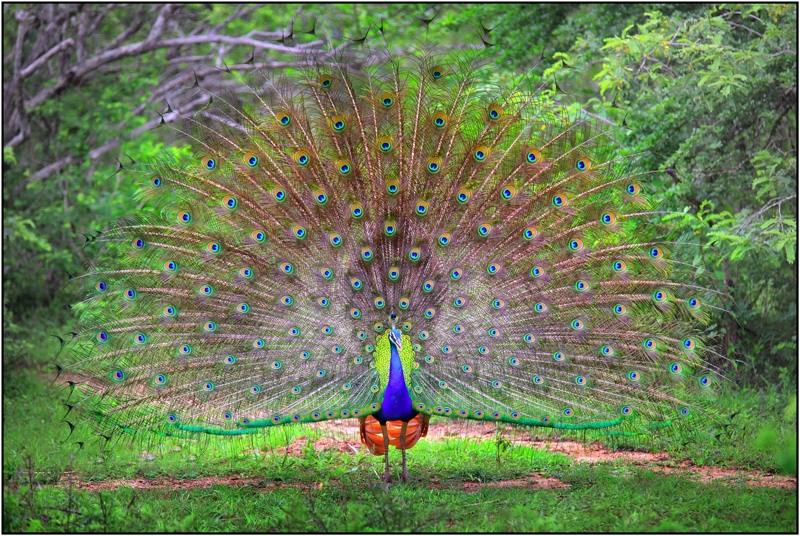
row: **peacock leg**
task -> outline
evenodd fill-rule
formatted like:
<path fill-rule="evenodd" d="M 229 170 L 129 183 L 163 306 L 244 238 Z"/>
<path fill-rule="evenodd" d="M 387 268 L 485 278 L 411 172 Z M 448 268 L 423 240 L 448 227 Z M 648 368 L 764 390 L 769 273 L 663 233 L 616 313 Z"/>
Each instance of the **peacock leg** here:
<path fill-rule="evenodd" d="M 382 431 L 384 448 L 385 464 L 385 470 L 383 478 L 384 482 L 388 483 L 392 482 L 389 465 L 389 451 L 390 441 L 387 427 L 386 423 L 382 423 L 381 426 Z"/>
<path fill-rule="evenodd" d="M 400 478 L 401 482 L 410 482 L 410 477 L 407 469 L 406 460 L 406 446 L 405 448 L 408 422 L 403 421 L 401 426 L 400 437 L 400 441 L 402 456 L 402 470 Z"/>

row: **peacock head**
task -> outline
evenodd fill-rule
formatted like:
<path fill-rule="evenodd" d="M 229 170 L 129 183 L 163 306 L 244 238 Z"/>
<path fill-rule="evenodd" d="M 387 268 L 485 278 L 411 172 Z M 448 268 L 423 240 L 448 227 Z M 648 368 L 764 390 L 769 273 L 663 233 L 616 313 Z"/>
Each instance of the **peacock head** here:
<path fill-rule="evenodd" d="M 390 342 L 394 344 L 399 352 L 402 351 L 402 332 L 393 326 L 389 332 L 389 338 Z"/>

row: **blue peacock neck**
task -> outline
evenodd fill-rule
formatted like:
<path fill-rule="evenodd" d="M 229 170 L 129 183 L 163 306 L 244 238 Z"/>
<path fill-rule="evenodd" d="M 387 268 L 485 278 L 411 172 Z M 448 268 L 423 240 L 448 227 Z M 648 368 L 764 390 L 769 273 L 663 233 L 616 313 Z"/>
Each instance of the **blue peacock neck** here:
<path fill-rule="evenodd" d="M 395 342 L 391 342 L 391 357 L 389 373 L 389 380 L 384 393 L 381 409 L 374 415 L 377 420 L 382 423 L 395 420 L 408 421 L 417 415 L 418 412 L 413 409 L 413 403 L 406 385 L 402 364 Z"/>

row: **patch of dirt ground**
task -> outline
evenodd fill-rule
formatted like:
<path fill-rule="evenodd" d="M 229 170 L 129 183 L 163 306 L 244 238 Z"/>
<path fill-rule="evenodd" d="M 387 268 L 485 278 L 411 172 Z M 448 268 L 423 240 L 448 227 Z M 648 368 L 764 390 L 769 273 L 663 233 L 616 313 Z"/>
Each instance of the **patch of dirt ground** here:
<path fill-rule="evenodd" d="M 512 443 L 563 454 L 591 465 L 621 460 L 627 462 L 617 470 L 620 475 L 632 474 L 631 469 L 641 467 L 658 472 L 679 474 L 703 483 L 719 481 L 725 484 L 743 483 L 749 486 L 764 486 L 788 489 L 797 489 L 797 478 L 756 471 L 744 471 L 694 465 L 687 461 L 677 461 L 666 454 L 641 451 L 611 451 L 596 443 L 585 444 L 577 441 L 536 439 L 524 434 L 511 435 Z M 323 484 L 270 482 L 258 477 L 205 477 L 181 480 L 172 478 L 148 479 L 115 479 L 96 482 L 85 482 L 77 475 L 68 472 L 63 475 L 59 485 L 89 491 L 113 490 L 122 487 L 147 490 L 164 489 L 184 490 L 222 485 L 234 487 L 253 487 L 266 491 L 282 488 L 310 489 L 321 488 Z M 270 451 L 281 456 L 301 456 L 311 448 L 318 452 L 332 451 L 350 454 L 367 453 L 358 439 L 359 431 L 357 426 L 336 426 L 337 423 L 322 423 L 319 427 L 330 431 L 332 436 L 311 440 L 305 436 L 297 438 L 290 445 Z M 429 478 L 426 486 L 432 489 L 460 489 L 467 492 L 474 492 L 484 487 L 506 487 L 536 489 L 534 490 L 568 488 L 568 484 L 557 479 L 535 473 L 526 478 L 492 482 L 443 482 L 437 478 Z M 492 423 L 471 424 L 462 427 L 458 421 L 455 425 L 445 424 L 430 428 L 427 439 L 434 441 L 456 436 L 490 440 L 497 431 Z M 425 486 L 424 480 L 413 480 Z M 333 480 L 328 486 L 340 484 Z"/>

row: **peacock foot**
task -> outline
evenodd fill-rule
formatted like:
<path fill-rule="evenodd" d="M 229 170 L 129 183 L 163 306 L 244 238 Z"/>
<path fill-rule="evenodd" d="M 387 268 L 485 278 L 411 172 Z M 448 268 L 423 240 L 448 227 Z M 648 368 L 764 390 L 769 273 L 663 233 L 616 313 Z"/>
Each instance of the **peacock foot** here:
<path fill-rule="evenodd" d="M 386 483 L 392 483 L 393 481 L 390 471 L 387 469 L 384 473 L 382 480 Z"/>
<path fill-rule="evenodd" d="M 411 478 L 407 470 L 407 469 L 404 468 L 400 476 L 400 481 L 404 483 L 407 483 L 411 481 Z"/>

